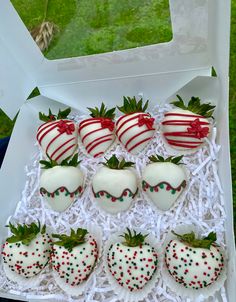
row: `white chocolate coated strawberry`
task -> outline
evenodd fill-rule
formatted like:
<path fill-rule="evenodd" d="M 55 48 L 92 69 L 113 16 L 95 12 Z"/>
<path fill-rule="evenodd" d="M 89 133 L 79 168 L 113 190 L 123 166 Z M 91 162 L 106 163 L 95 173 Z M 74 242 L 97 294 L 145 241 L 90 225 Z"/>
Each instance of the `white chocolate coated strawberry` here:
<path fill-rule="evenodd" d="M 50 258 L 51 246 L 51 240 L 48 234 L 39 234 L 36 238 L 31 241 L 29 245 L 25 245 L 20 242 L 12 243 L 4 242 L 2 254 L 4 265 L 7 265 L 8 269 L 17 274 L 21 275 L 22 277 L 29 278 L 33 277 L 41 272 L 48 262 Z"/>
<path fill-rule="evenodd" d="M 181 166 L 168 162 L 149 163 L 144 169 L 142 175 L 142 187 L 144 191 L 159 209 L 163 210 L 167 210 L 171 208 L 186 186 L 187 176 L 184 169 Z"/>
<path fill-rule="evenodd" d="M 119 285 L 126 288 L 130 291 L 137 291 L 141 289 L 151 280 L 153 275 L 156 272 L 158 260 L 157 251 L 147 243 L 145 243 L 135 247 L 130 247 L 126 246 L 121 243 L 117 243 L 110 246 L 107 256 L 108 267 L 111 274 L 115 278 Z"/>
<path fill-rule="evenodd" d="M 86 242 L 77 246 L 73 248 L 70 253 L 65 247 L 56 245 L 53 246 L 53 251 L 51 259 L 52 261 L 53 269 L 59 277 L 59 278 L 63 280 L 65 284 L 72 286 L 72 287 L 77 286 L 86 281 L 92 272 L 96 264 L 98 257 L 98 249 L 96 241 L 90 234 Z"/>
<path fill-rule="evenodd" d="M 115 139 L 114 131 L 114 123 L 111 119 L 107 118 L 90 118 L 81 122 L 79 126 L 79 132 L 81 139 L 82 142 L 85 147 L 87 152 L 94 157 L 96 157 L 100 156 L 111 146 Z"/>
<path fill-rule="evenodd" d="M 162 133 L 165 138 L 167 143 L 173 148 L 179 150 L 194 150 L 202 145 L 205 137 L 208 137 L 211 131 L 212 127 L 209 122 L 208 119 L 200 115 L 194 113 L 188 110 L 178 109 L 173 109 L 165 114 L 165 116 L 162 122 Z"/>
<path fill-rule="evenodd" d="M 77 198 L 82 194 L 83 190 L 84 176 L 82 172 L 79 168 L 70 166 L 56 166 L 49 169 L 45 169 L 42 173 L 40 180 L 40 192 L 42 196 L 46 199 L 52 209 L 56 211 L 61 212 L 67 209 L 74 201 Z"/>
<path fill-rule="evenodd" d="M 111 169 L 107 167 L 103 167 L 98 170 L 92 181 L 92 188 L 95 199 L 99 207 L 108 212 L 113 214 L 127 210 L 130 206 L 138 190 L 137 178 L 133 169 L 128 168 L 123 170 Z"/>
<path fill-rule="evenodd" d="M 195 289 L 195 290 L 207 287 L 216 282 L 221 273 L 224 266 L 224 259 L 222 254 L 218 246 L 211 245 L 210 249 L 200 248 L 196 248 L 189 246 L 178 240 L 171 240 L 166 248 L 165 255 L 165 261 L 170 275 L 174 278 L 176 282 L 187 288 Z"/>
<path fill-rule="evenodd" d="M 45 158 L 47 158 L 47 155 L 52 159 L 59 163 L 63 160 L 74 154 L 77 149 L 78 145 L 78 135 L 77 131 L 78 131 L 76 124 L 70 120 L 66 120 L 62 119 L 44 123 L 38 128 L 37 135 L 37 139 L 40 146 L 43 152 Z"/>
<path fill-rule="evenodd" d="M 127 150 L 129 152 L 133 154 L 137 154 L 142 151 L 152 138 L 154 134 L 155 130 L 154 124 L 154 120 L 148 113 L 138 112 L 139 113 L 134 113 L 121 116 L 116 123 L 116 134 L 119 140 Z"/>

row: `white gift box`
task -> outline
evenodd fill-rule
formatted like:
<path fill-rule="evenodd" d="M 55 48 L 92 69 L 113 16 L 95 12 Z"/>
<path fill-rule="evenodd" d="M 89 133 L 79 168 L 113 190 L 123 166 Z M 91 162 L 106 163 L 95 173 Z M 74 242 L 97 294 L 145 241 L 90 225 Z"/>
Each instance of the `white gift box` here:
<path fill-rule="evenodd" d="M 216 104 L 216 117 L 218 132 L 218 142 L 221 146 L 219 165 L 219 173 L 223 189 L 223 197 L 227 216 L 226 223 L 226 242 L 228 249 L 228 275 L 226 287 L 228 301 L 235 301 L 236 293 L 235 281 L 236 277 L 234 236 L 233 231 L 233 215 L 229 145 L 228 94 L 229 48 L 230 22 L 230 0 L 170 0 L 170 4 L 173 38 L 170 42 L 126 50 L 96 55 L 55 60 L 47 60 L 42 54 L 28 32 L 9 0 L 2 0 L 0 6 L 0 106 L 10 117 L 14 117 L 20 108 L 20 111 L 0 173 L 0 201 L 1 205 L 0 218 L 0 231 L 1 241 L 6 235 L 6 229 L 4 225 L 7 219 L 14 211 L 17 203 L 20 199 L 26 178 L 24 168 L 33 152 L 39 111 L 47 111 L 49 107 L 55 111 L 60 107 L 68 106 L 85 111 L 87 106 L 98 106 L 101 100 L 109 101 L 111 106 L 119 104 L 124 95 L 143 95 L 145 99 L 151 99 L 151 107 L 157 102 L 164 102 L 179 91 L 184 98 L 196 95 Z M 41 95 L 28 102 L 26 98 L 35 87 L 39 88 Z M 21 296 L 10 294 L 0 293 L 2 297 L 25 300 Z M 212 66 L 217 71 L 217 77 L 211 77 Z"/>

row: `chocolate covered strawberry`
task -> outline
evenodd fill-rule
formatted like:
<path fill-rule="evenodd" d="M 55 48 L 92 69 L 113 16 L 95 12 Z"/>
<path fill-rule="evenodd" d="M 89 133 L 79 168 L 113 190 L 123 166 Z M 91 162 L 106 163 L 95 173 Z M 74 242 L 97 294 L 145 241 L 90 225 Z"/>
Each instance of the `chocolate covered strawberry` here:
<path fill-rule="evenodd" d="M 71 110 L 72 109 L 68 108 L 63 111 L 59 110 L 57 115 L 52 114 L 51 110 L 49 108 L 49 113 L 50 114 L 46 115 L 40 112 L 39 115 L 40 120 L 45 122 L 38 128 L 36 137 L 39 144 L 43 152 L 45 158 L 48 156 L 59 163 L 66 158 L 73 155 L 77 149 L 78 145 L 78 140 L 77 127 L 75 123 L 67 118 Z"/>
<path fill-rule="evenodd" d="M 115 108 L 110 109 L 108 110 L 105 106 L 103 102 L 101 107 L 89 108 L 91 118 L 82 121 L 79 126 L 79 133 L 83 144 L 87 152 L 94 157 L 100 156 L 111 146 L 115 139 L 114 130 L 114 124 L 113 120 L 115 116 Z"/>
<path fill-rule="evenodd" d="M 165 159 L 161 156 L 157 155 L 149 156 L 150 162 L 144 169 L 142 175 L 142 188 L 145 193 L 154 203 L 159 209 L 163 210 L 167 210 L 172 207 L 175 202 L 185 188 L 187 183 L 187 176 L 185 170 L 181 165 L 181 160 L 183 156 L 175 157 L 169 157 Z"/>
<path fill-rule="evenodd" d="M 110 273 L 120 286 L 126 288 L 131 292 L 141 290 L 152 278 L 157 269 L 158 257 L 156 250 L 152 247 L 149 243 L 145 242 L 145 238 L 149 235 L 144 235 L 135 231 L 131 232 L 128 228 L 126 233 L 120 237 L 125 238 L 119 242 L 112 244 L 109 249 L 106 257 L 108 269 Z"/>
<path fill-rule="evenodd" d="M 224 258 L 219 246 L 215 243 L 216 239 L 216 234 L 212 232 L 206 237 L 200 239 L 196 238 L 194 232 L 187 234 L 179 235 L 175 233 L 176 239 L 171 240 L 166 247 L 165 254 L 165 262 L 169 273 L 174 279 L 178 283 L 184 287 L 190 289 L 198 290 L 209 286 L 215 283 L 221 274 L 224 266 Z"/>
<path fill-rule="evenodd" d="M 40 162 L 44 170 L 40 177 L 40 193 L 48 203 L 52 209 L 56 211 L 61 212 L 65 210 L 74 202 L 76 198 L 80 197 L 83 191 L 84 181 L 84 176 L 82 172 L 79 167 L 78 154 L 75 154 L 72 159 L 64 159 L 59 165 L 56 161 L 49 159 L 49 161 L 41 160 Z"/>
<path fill-rule="evenodd" d="M 162 122 L 162 131 L 167 143 L 173 148 L 179 150 L 193 150 L 199 147 L 203 144 L 205 138 L 209 136 L 211 132 L 212 126 L 209 120 L 212 116 L 215 106 L 213 106 L 209 103 L 202 103 L 198 97 L 192 97 L 188 104 L 189 105 L 185 105 L 181 97 L 177 95 L 178 100 L 171 103 L 178 108 L 174 109 L 166 113 L 164 118 Z"/>
<path fill-rule="evenodd" d="M 2 255 L 4 266 L 6 273 L 9 278 L 16 274 L 21 276 L 25 278 L 30 278 L 35 276 L 40 273 L 47 264 L 50 258 L 51 244 L 51 240 L 49 236 L 46 232 L 46 228 L 44 225 L 41 229 L 40 223 L 32 223 L 28 225 L 26 224 L 21 225 L 19 224 L 15 226 L 9 222 L 9 227 L 12 233 L 12 236 L 6 239 L 6 241 L 3 245 Z"/>
<path fill-rule="evenodd" d="M 149 142 L 152 138 L 154 134 L 155 129 L 154 122 L 154 118 L 152 118 L 150 114 L 145 112 L 148 106 L 148 101 L 143 105 L 142 99 L 137 101 L 135 97 L 132 98 L 128 97 L 124 97 L 124 102 L 123 106 L 117 108 L 125 114 L 117 119 L 116 126 L 116 134 L 119 140 L 127 150 L 133 154 L 139 153 Z"/>
<path fill-rule="evenodd" d="M 92 188 L 95 199 L 99 207 L 108 212 L 114 214 L 126 210 L 130 207 L 132 202 L 138 191 L 138 187 L 137 178 L 135 173 L 132 167 L 135 164 L 131 162 L 127 162 L 123 159 L 119 160 L 114 154 L 110 159 L 105 162 L 103 167 L 98 170 L 94 177 L 92 181 Z"/>
<path fill-rule="evenodd" d="M 62 234 L 53 234 L 52 237 L 60 240 L 53 243 L 53 251 L 51 257 L 53 269 L 56 275 L 59 279 L 59 285 L 68 285 L 72 287 L 77 286 L 86 281 L 92 272 L 97 262 L 99 253 L 97 243 L 94 237 L 89 234 L 87 230 L 79 228 L 76 231 L 72 229 L 70 235 Z"/>

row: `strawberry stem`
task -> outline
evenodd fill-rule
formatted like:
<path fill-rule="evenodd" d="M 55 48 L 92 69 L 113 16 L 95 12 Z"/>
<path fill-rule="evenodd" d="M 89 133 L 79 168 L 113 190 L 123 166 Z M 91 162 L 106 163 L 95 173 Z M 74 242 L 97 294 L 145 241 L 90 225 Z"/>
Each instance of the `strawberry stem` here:
<path fill-rule="evenodd" d="M 135 97 L 125 97 L 124 95 L 123 100 L 124 98 L 123 106 L 119 107 L 118 105 L 117 107 L 119 110 L 120 111 L 125 114 L 128 114 L 140 112 L 145 112 L 148 107 L 148 105 L 149 101 L 147 100 L 143 107 L 143 101 L 142 97 L 138 102 Z"/>
<path fill-rule="evenodd" d="M 95 108 L 91 108 L 87 107 L 87 109 L 91 112 L 90 116 L 94 118 L 99 118 L 99 117 L 112 119 L 112 121 L 115 117 L 115 112 L 116 108 L 112 108 L 108 110 L 104 103 L 102 103 L 100 108 L 96 107 Z"/>
<path fill-rule="evenodd" d="M 207 237 L 203 237 L 202 239 L 197 239 L 195 234 L 194 232 L 188 233 L 182 235 L 178 234 L 173 231 L 172 232 L 173 234 L 177 236 L 178 239 L 184 243 L 185 243 L 192 247 L 197 248 L 201 248 L 210 249 L 211 246 L 217 239 L 216 233 L 213 232 L 209 233 Z"/>
<path fill-rule="evenodd" d="M 131 167 L 135 164 L 132 162 L 126 162 L 124 158 L 121 159 L 123 160 L 119 160 L 116 156 L 117 155 L 111 155 L 113 156 L 109 159 L 107 161 L 107 158 L 105 163 L 101 163 L 105 166 L 111 169 L 122 170 L 129 167 Z"/>
<path fill-rule="evenodd" d="M 153 155 L 149 157 L 149 160 L 152 162 L 169 162 L 177 165 L 184 164 L 181 161 L 183 157 L 183 155 L 176 157 L 171 156 L 167 158 L 165 158 L 159 155 Z"/>
<path fill-rule="evenodd" d="M 149 234 L 143 235 L 142 233 L 138 233 L 134 230 L 132 235 L 131 229 L 127 228 L 127 233 L 125 233 L 122 235 L 119 236 L 122 237 L 126 240 L 123 242 L 122 243 L 123 245 L 131 247 L 135 247 L 143 244 L 145 240 L 145 239 L 148 235 Z"/>
<path fill-rule="evenodd" d="M 48 122 L 62 119 L 66 119 L 70 113 L 71 112 L 71 108 L 70 107 L 66 108 L 66 109 L 62 111 L 59 108 L 58 114 L 56 115 L 52 113 L 51 109 L 49 109 L 49 111 L 48 115 L 45 114 L 41 112 L 39 112 L 39 119 L 45 122 Z"/>

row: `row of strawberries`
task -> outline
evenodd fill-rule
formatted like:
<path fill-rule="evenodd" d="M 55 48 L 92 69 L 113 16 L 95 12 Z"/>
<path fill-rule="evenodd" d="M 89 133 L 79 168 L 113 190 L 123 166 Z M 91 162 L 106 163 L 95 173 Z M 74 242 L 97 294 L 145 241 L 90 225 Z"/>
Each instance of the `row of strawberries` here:
<path fill-rule="evenodd" d="M 81 142 L 84 146 L 87 153 L 95 157 L 101 156 L 113 143 L 116 136 L 127 151 L 135 155 L 142 151 L 152 138 L 156 129 L 154 118 L 146 111 L 148 107 L 148 101 L 143 105 L 142 99 L 137 102 L 136 98 L 124 97 L 124 101 L 123 106 L 118 107 L 119 111 L 124 114 L 114 122 L 116 108 L 107 109 L 103 102 L 101 107 L 89 108 L 91 118 L 81 121 L 77 130 L 77 125 L 71 120 L 67 119 L 70 112 L 70 107 L 63 111 L 59 110 L 57 115 L 53 114 L 50 109 L 48 115 L 41 113 L 39 115 L 40 119 L 45 122 L 38 128 L 37 135 L 37 139 L 45 156 L 49 156 L 53 160 L 60 162 L 66 158 L 74 154 L 77 149 L 78 141 L 78 133 Z M 180 99 L 171 103 L 178 108 L 167 112 L 161 124 L 163 136 L 167 144 L 171 147 L 178 150 L 195 150 L 204 143 L 204 138 L 210 134 L 211 129 L 211 125 L 208 119 L 212 116 L 215 107 L 208 103 L 201 104 L 200 99 L 193 96 L 186 106 L 180 96 L 176 96 Z"/>
<path fill-rule="evenodd" d="M 21 276 L 24 280 L 37 276 L 45 267 L 49 262 L 56 277 L 55 280 L 60 280 L 59 285 L 66 291 L 70 292 L 70 288 L 77 287 L 87 280 L 97 266 L 102 245 L 97 242 L 100 240 L 86 229 L 79 228 L 76 230 L 71 229 L 70 235 L 64 234 L 47 234 L 45 224 L 42 228 L 39 223 L 24 224 L 15 226 L 10 223 L 9 226 L 12 233 L 11 237 L 7 238 L 4 244 L 2 253 L 4 268 L 6 273 L 9 278 L 14 280 L 16 275 Z M 182 287 L 192 290 L 200 290 L 204 288 L 209 287 L 219 279 L 223 273 L 224 267 L 224 258 L 221 247 L 216 244 L 216 233 L 210 233 L 207 237 L 197 238 L 193 232 L 180 235 L 173 231 L 173 239 L 167 241 L 164 250 L 164 267 L 173 280 Z M 156 275 L 158 269 L 160 269 L 160 256 L 153 241 L 148 240 L 149 234 L 138 233 L 127 228 L 127 231 L 108 244 L 104 258 L 105 269 L 108 273 L 111 279 L 116 282 L 120 287 L 132 292 L 142 290 Z"/>

